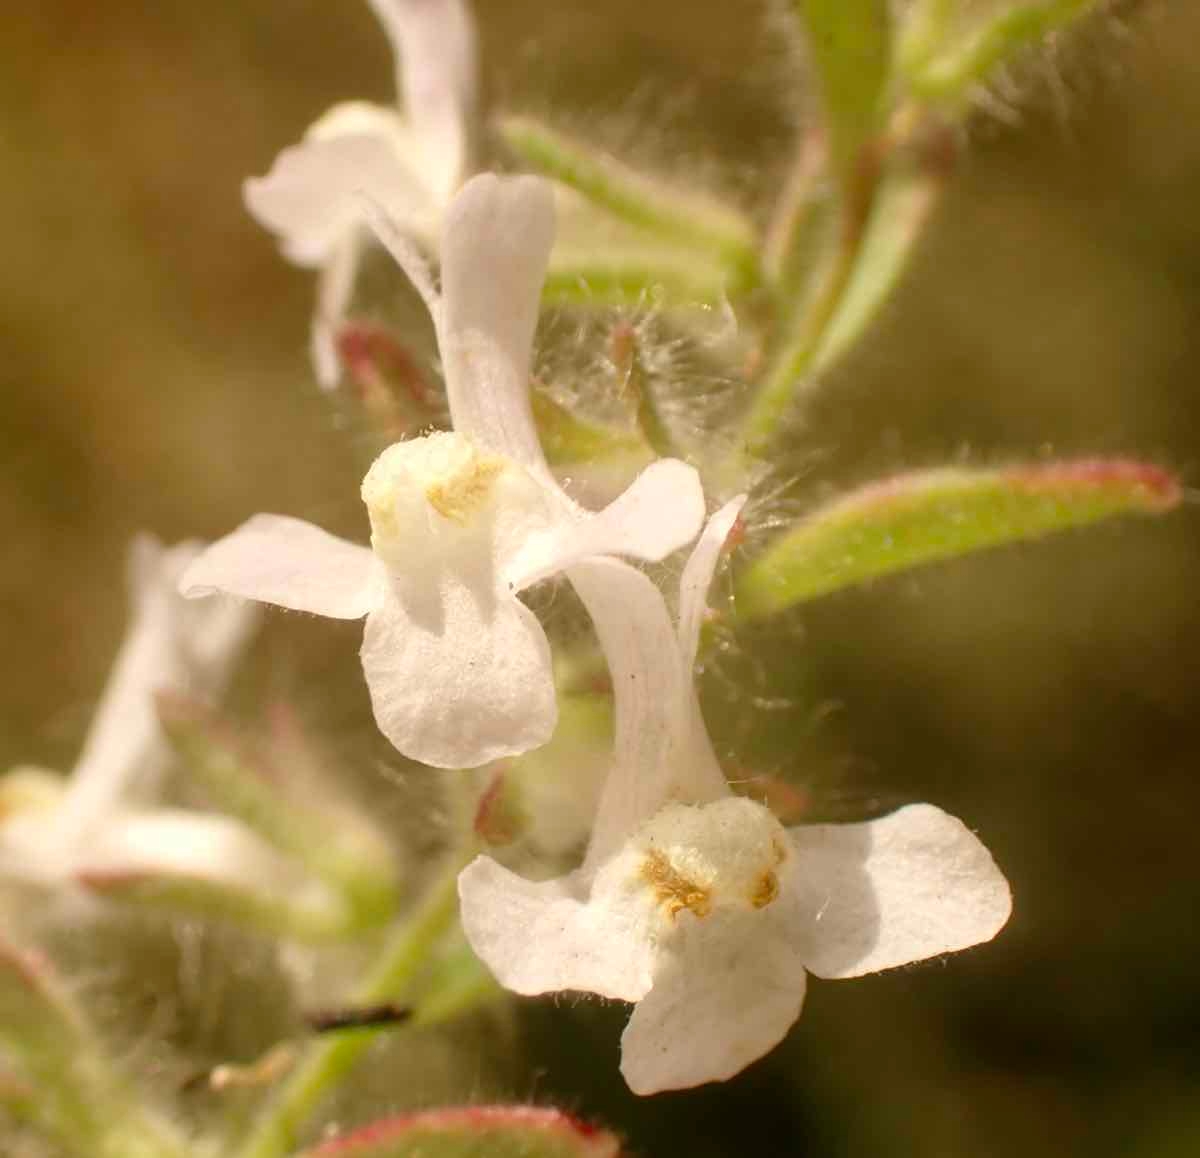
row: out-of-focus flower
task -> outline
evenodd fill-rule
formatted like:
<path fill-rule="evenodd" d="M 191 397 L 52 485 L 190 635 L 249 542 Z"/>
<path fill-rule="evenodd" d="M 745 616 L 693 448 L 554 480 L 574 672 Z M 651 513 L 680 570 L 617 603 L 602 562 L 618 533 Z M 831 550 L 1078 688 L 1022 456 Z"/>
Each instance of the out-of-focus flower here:
<path fill-rule="evenodd" d="M 282 151 L 266 176 L 245 181 L 245 204 L 257 220 L 278 235 L 284 254 L 296 264 L 321 270 L 312 331 L 312 354 L 319 383 L 330 390 L 339 380 L 336 334 L 349 301 L 363 247 L 369 237 L 362 224 L 361 191 L 368 189 L 389 207 L 408 236 L 428 245 L 434 245 L 443 213 L 467 173 L 477 82 L 475 26 L 465 0 L 368 0 L 392 43 L 395 54 L 400 110 L 359 101 L 335 105 L 311 126 L 300 143 Z"/>
<path fill-rule="evenodd" d="M 76 765 L 68 781 L 30 769 L 18 769 L 0 780 L 0 874 L 49 884 L 91 872 L 131 872 L 185 866 L 189 872 L 206 863 L 216 873 L 248 860 L 262 861 L 251 835 L 224 818 L 149 808 L 173 754 L 156 717 L 155 695 L 166 690 L 213 698 L 221 693 L 256 623 L 256 609 L 232 603 L 191 604 L 176 591 L 182 573 L 202 551 L 202 543 L 187 542 L 168 548 L 147 534 L 136 539 L 129 553 L 132 619 Z"/>
<path fill-rule="evenodd" d="M 712 517 L 683 574 L 676 631 L 660 593 L 647 577 L 617 560 L 587 560 L 572 567 L 571 578 L 588 607 L 610 664 L 616 699 L 616 753 L 584 865 L 568 877 L 534 883 L 517 876 L 487 857 L 478 857 L 460 876 L 463 922 L 470 943 L 504 986 L 525 995 L 572 989 L 637 1003 L 622 1040 L 622 1073 L 639 1095 L 728 1078 L 778 1044 L 802 1009 L 806 970 L 825 978 L 853 977 L 986 942 L 1004 925 L 1010 911 L 1010 889 L 985 848 L 960 821 L 930 805 L 916 804 L 867 823 L 784 828 L 765 807 L 731 794 L 713 753 L 699 710 L 691 676 L 706 592 L 724 541 L 741 506 L 738 499 Z"/>
<path fill-rule="evenodd" d="M 556 484 L 542 454 L 530 409 L 529 374 L 539 295 L 555 228 L 550 187 L 536 178 L 501 179 L 487 174 L 469 181 L 452 203 L 442 235 L 441 298 L 436 295 L 419 258 L 383 221 L 384 238 L 422 291 L 434 316 L 454 429 L 394 444 L 378 457 L 361 486 L 371 525 L 371 548 L 355 545 L 296 519 L 260 514 L 208 550 L 186 573 L 181 589 L 192 597 L 222 592 L 337 618 L 367 617 L 361 656 L 377 723 L 402 754 L 438 767 L 468 767 L 528 750 L 547 741 L 556 723 L 555 693 L 546 634 L 516 593 L 588 556 L 619 554 L 656 561 L 694 538 L 704 518 L 704 498 L 696 471 L 677 460 L 661 460 L 649 466 L 617 500 L 595 514 L 576 505 Z"/>

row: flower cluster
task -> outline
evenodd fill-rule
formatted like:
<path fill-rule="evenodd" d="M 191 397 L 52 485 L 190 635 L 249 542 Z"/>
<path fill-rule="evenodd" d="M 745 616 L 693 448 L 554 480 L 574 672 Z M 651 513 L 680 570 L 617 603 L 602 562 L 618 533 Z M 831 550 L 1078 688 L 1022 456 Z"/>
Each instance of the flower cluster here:
<path fill-rule="evenodd" d="M 0 878 L 43 890 L 143 880 L 188 902 L 215 895 L 213 910 L 300 941 L 381 933 L 382 957 L 359 990 L 367 1015 L 409 995 L 402 986 L 457 952 L 515 994 L 587 993 L 635 1006 L 622 1039 L 622 1073 L 634 1093 L 649 1094 L 727 1079 L 774 1048 L 801 1013 L 807 977 L 856 978 L 977 945 L 994 937 L 1011 914 L 1010 888 L 988 851 L 961 820 L 921 802 L 860 823 L 785 825 L 767 806 L 733 791 L 709 738 L 696 685 L 711 586 L 736 534 L 762 457 L 800 383 L 850 346 L 898 274 L 878 254 L 904 254 L 934 198 L 916 115 L 894 118 L 890 139 L 811 140 L 767 230 L 705 195 L 667 185 L 522 117 L 504 123 L 507 146 L 557 180 L 476 171 L 476 33 L 464 0 L 368 0 L 395 49 L 399 107 L 339 103 L 244 190 L 246 205 L 295 263 L 319 271 L 311 350 L 318 384 L 332 391 L 359 265 L 369 246 L 383 247 L 426 305 L 435 335 L 450 422 L 382 448 L 362 479 L 363 542 L 352 542 L 288 515 L 258 513 L 215 544 L 133 544 L 131 626 L 72 777 L 19 768 L 0 781 Z M 298 805 L 272 776 L 255 777 L 198 726 L 212 794 L 231 815 L 166 805 L 173 725 L 205 711 L 170 696 L 219 697 L 258 618 L 248 601 L 339 619 L 364 619 L 361 666 L 377 728 L 403 757 L 450 773 L 455 795 L 488 781 L 476 817 L 508 773 L 571 730 L 572 655 L 526 593 L 568 583 L 590 620 L 581 683 L 610 690 L 614 735 L 604 757 L 602 787 L 576 793 L 587 834 L 499 849 L 481 822 L 451 834 L 451 866 L 411 915 L 396 917 L 393 851 L 363 816 L 319 791 Z M 926 471 L 876 483 L 810 512 L 741 569 L 732 606 L 748 619 L 765 618 L 815 595 L 924 562 L 1131 510 L 1162 511 L 1179 499 L 1175 480 L 1145 463 L 1090 461 L 1022 469 Z M 726 319 L 767 319 L 753 340 L 716 342 L 750 390 L 745 412 L 711 433 L 712 454 L 690 456 L 653 397 L 634 326 L 613 334 L 633 434 L 601 430 L 532 389 L 534 355 L 543 304 L 592 309 L 604 294 L 641 309 L 661 293 L 684 346 L 718 302 Z M 244 1155 L 279 1155 L 328 1076 L 348 1070 L 310 1059 Z M 588 470 L 610 450 L 627 485 L 607 505 L 587 504 L 553 470 L 556 435 Z M 907 224 L 864 265 L 871 222 L 837 218 L 827 201 L 852 191 L 854 212 Z M 583 769 L 561 769 L 574 793 Z M 838 36 L 814 38 L 833 53 Z"/>
<path fill-rule="evenodd" d="M 191 597 L 222 592 L 334 617 L 367 619 L 361 657 L 377 723 L 400 752 L 435 767 L 470 767 L 543 744 L 555 728 L 556 697 L 547 635 L 518 594 L 539 581 L 565 574 L 588 610 L 613 678 L 616 720 L 615 750 L 583 865 L 564 878 L 533 883 L 482 855 L 460 875 L 462 918 L 468 941 L 505 987 L 522 994 L 575 990 L 638 1003 L 624 1038 L 623 1072 L 635 1092 L 647 1093 L 727 1078 L 777 1044 L 801 1010 L 806 970 L 825 977 L 854 977 L 977 944 L 999 931 L 1011 908 L 1007 884 L 983 846 L 960 821 L 929 805 L 913 805 L 868 823 L 786 829 L 760 804 L 731 794 L 700 717 L 693 676 L 708 588 L 744 499 L 730 501 L 709 518 L 683 571 L 674 626 L 662 593 L 648 575 L 617 556 L 658 561 L 697 537 L 706 507 L 697 472 L 680 461 L 658 459 L 611 505 L 595 513 L 577 506 L 556 483 L 541 452 L 530 406 L 529 377 L 539 295 L 553 239 L 553 201 L 545 181 L 482 175 L 468 181 L 448 207 L 440 240 L 440 295 L 398 223 L 367 214 L 428 302 L 437 334 L 453 428 L 396 443 L 376 458 L 361 486 L 371 530 L 369 549 L 282 515 L 258 515 L 191 564 L 181 587 Z M 366 186 L 371 205 L 388 205 L 386 188 Z"/>

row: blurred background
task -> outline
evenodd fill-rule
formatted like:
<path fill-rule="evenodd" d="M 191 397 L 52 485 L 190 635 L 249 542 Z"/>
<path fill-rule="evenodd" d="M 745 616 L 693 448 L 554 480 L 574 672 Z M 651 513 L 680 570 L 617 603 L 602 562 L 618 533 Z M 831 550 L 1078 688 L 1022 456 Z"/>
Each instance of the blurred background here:
<path fill-rule="evenodd" d="M 1127 522 L 938 567 L 829 598 L 757 633 L 746 630 L 705 686 L 718 744 L 737 766 L 782 775 L 808 795 L 815 813 L 851 817 L 912 798 L 935 802 L 977 829 L 1014 885 L 1016 914 L 996 944 L 941 962 L 847 984 L 813 982 L 803 1017 L 783 1047 L 727 1085 L 637 1101 L 615 1071 L 622 1009 L 548 1001 L 524 1005 L 512 1052 L 460 1072 L 462 1098 L 498 1092 L 561 1104 L 618 1128 L 641 1155 L 1117 1156 L 1188 1158 L 1200 1152 L 1200 606 L 1200 528 L 1191 502 L 1163 520 Z M 314 384 L 306 357 L 312 278 L 286 265 L 242 209 L 239 188 L 336 99 L 393 100 L 391 55 L 364 3 L 305 0 L 99 6 L 75 0 L 43 0 L 8 14 L 0 41 L 0 519 L 7 563 L 0 571 L 0 762 L 70 767 L 123 627 L 125 546 L 144 527 L 167 539 L 219 535 L 258 509 L 294 514 L 361 538 L 356 434 Z M 1200 8 L 1184 0 L 1152 0 L 1101 16 L 980 107 L 962 167 L 909 276 L 869 340 L 837 369 L 794 447 L 800 497 L 905 467 L 1123 451 L 1160 462 L 1195 483 L 1200 436 L 1195 380 L 1200 360 Z M 486 92 L 497 106 L 549 115 L 677 173 L 695 173 L 758 212 L 777 181 L 804 101 L 772 12 L 756 3 L 479 1 Z M 357 628 L 276 616 L 266 633 L 265 681 L 296 694 L 329 731 L 366 718 L 353 660 Z M 407 1069 L 395 1107 L 448 1096 Z"/>

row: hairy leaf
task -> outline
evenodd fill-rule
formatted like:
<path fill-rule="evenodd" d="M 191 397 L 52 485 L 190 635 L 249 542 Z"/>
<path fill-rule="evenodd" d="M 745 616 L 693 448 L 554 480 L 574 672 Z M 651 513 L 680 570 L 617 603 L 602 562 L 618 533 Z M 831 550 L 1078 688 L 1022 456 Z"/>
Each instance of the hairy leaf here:
<path fill-rule="evenodd" d="M 864 486 L 815 510 L 773 544 L 742 573 L 736 587 L 738 613 L 747 619 L 763 618 L 820 595 L 906 569 L 1127 514 L 1156 514 L 1173 508 L 1182 496 L 1176 477 L 1153 465 L 1125 459 L 1079 461 L 978 470 L 950 468 L 913 472 Z"/>

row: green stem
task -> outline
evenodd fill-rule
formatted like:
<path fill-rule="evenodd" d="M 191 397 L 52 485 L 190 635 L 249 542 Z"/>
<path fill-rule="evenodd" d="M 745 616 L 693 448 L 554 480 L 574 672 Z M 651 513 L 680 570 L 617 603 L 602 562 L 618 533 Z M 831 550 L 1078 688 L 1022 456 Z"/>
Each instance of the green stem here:
<path fill-rule="evenodd" d="M 941 49 L 946 39 L 950 22 L 957 5 L 957 0 L 917 0 L 910 12 L 897 48 L 897 59 L 899 67 L 904 73 L 911 75 L 920 71 Z"/>
<path fill-rule="evenodd" d="M 247 1142 L 237 1152 L 239 1158 L 278 1158 L 294 1146 L 297 1132 L 323 1098 L 354 1066 L 374 1040 L 375 1032 L 366 1030 L 340 1033 L 314 1042 L 304 1053 L 290 1076 L 260 1117 Z M 364 1004 L 402 999 L 457 913 L 457 875 L 466 858 L 459 853 L 452 856 L 415 913 L 395 930 L 353 997 L 356 1002 Z"/>
<path fill-rule="evenodd" d="M 910 73 L 910 85 L 914 94 L 925 100 L 951 104 L 962 101 L 974 85 L 984 83 L 992 73 L 1021 49 L 1075 18 L 1096 5 L 1096 0 L 1052 0 L 1048 3 L 1028 4 L 1009 9 L 971 35 L 962 43 Z"/>

